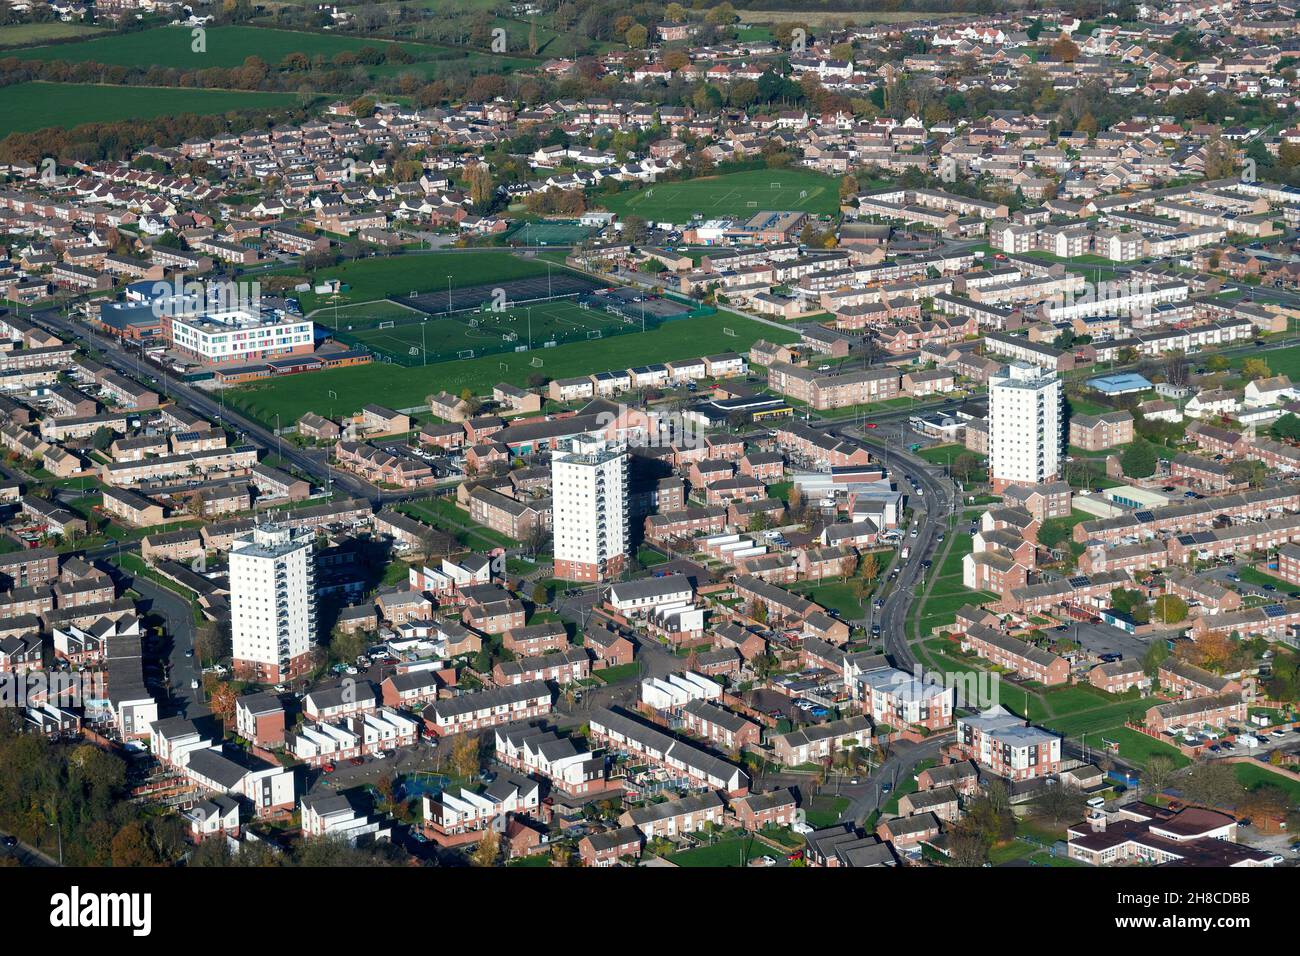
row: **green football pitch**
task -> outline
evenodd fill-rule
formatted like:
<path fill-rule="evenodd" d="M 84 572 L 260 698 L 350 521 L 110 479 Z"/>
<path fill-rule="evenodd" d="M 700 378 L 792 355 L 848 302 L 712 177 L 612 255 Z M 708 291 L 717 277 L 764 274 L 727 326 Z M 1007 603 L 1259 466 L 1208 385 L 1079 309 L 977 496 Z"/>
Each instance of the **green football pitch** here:
<path fill-rule="evenodd" d="M 490 310 L 460 313 L 452 317 L 431 317 L 426 320 L 381 322 L 381 327 L 350 332 L 347 337 L 377 353 L 387 356 L 403 365 L 417 365 L 512 351 L 519 347 L 541 347 L 547 342 L 566 343 L 593 340 L 628 330 L 625 320 L 598 307 L 584 308 L 571 301 L 556 301 L 523 308 L 495 311 Z"/>
<path fill-rule="evenodd" d="M 834 215 L 839 209 L 839 180 L 808 170 L 777 169 L 749 171 L 650 185 L 639 190 L 616 194 L 605 199 L 604 203 L 611 211 L 624 215 L 632 214 L 654 221 L 687 222 L 698 213 L 705 218 L 754 216 L 760 212 L 793 210 L 818 215 Z"/>

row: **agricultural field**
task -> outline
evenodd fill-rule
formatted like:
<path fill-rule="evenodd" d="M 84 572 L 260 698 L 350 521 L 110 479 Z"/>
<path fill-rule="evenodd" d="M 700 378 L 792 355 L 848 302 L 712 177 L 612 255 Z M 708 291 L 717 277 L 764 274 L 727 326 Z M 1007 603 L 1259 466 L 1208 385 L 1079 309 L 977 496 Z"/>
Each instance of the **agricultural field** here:
<path fill-rule="evenodd" d="M 92 37 L 101 33 L 101 29 L 92 25 L 57 22 L 47 23 L 20 23 L 0 26 L 0 48 L 4 48 L 79 37 Z"/>
<path fill-rule="evenodd" d="M 365 47 L 383 48 L 393 41 L 247 26 L 206 27 L 204 51 L 195 53 L 192 32 L 188 27 L 165 26 L 139 32 L 92 37 L 81 42 L 36 46 L 8 51 L 5 55 L 27 60 L 89 62 L 126 66 L 159 66 L 186 70 L 241 66 L 248 57 L 257 57 L 275 67 L 290 53 L 299 52 L 310 58 L 321 56 L 328 59 L 345 52 L 355 53 Z M 419 61 L 433 59 L 443 48 L 403 42 L 400 47 Z"/>
<path fill-rule="evenodd" d="M 533 374 L 561 378 L 604 370 L 695 357 L 728 350 L 743 351 L 760 338 L 790 342 L 798 337 L 737 315 L 718 315 L 675 320 L 653 330 L 524 353 L 491 356 L 424 367 L 406 368 L 383 363 L 290 376 L 233 389 L 226 400 L 262 422 L 274 421 L 276 412 L 285 420 L 296 420 L 307 410 L 330 416 L 355 412 L 369 402 L 379 402 L 392 408 L 407 408 L 422 405 L 427 395 L 442 390 L 458 393 L 465 388 L 484 395 L 500 380 L 523 386 Z M 540 368 L 531 364 L 534 357 L 544 362 Z"/>
<path fill-rule="evenodd" d="M 0 139 L 12 132 L 27 132 L 48 127 L 54 118 L 61 127 L 70 128 L 93 122 L 110 122 L 194 113 L 207 115 L 258 108 L 276 110 L 294 105 L 300 99 L 296 94 L 196 89 L 110 86 L 29 82 L 6 87 L 0 99 Z"/>
<path fill-rule="evenodd" d="M 547 264 L 543 261 L 523 258 L 503 252 L 450 252 L 357 259 L 311 273 L 308 278 L 314 284 L 336 278 L 349 288 L 336 297 L 340 308 L 348 304 L 373 303 L 390 297 L 447 290 L 449 281 L 452 289 L 547 275 Z M 333 304 L 334 297 L 307 292 L 298 296 L 305 313 Z M 323 318 L 326 322 L 331 316 L 327 313 Z M 557 275 L 562 270 L 552 268 Z"/>
<path fill-rule="evenodd" d="M 740 22 L 748 24 L 798 23 L 813 26 L 828 24 L 866 24 L 929 21 L 963 15 L 952 11 L 935 12 L 927 11 L 826 11 L 811 12 L 794 7 L 787 10 L 763 10 L 737 9 L 736 13 Z"/>
<path fill-rule="evenodd" d="M 604 206 L 621 216 L 635 215 L 656 221 L 687 222 L 697 213 L 707 218 L 752 216 L 764 210 L 797 210 L 819 215 L 835 215 L 839 207 L 838 180 L 809 170 L 763 169 L 658 184 L 608 197 L 602 200 Z"/>

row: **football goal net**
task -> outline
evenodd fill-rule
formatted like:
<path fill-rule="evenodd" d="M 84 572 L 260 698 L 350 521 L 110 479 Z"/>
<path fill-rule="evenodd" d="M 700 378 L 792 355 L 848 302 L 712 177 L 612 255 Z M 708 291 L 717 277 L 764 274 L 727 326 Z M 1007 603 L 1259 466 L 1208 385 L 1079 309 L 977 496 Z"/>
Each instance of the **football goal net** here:
<path fill-rule="evenodd" d="M 475 353 L 473 349 L 468 349 L 464 350 L 458 350 L 457 355 L 458 360 L 465 360 L 474 358 Z"/>
<path fill-rule="evenodd" d="M 375 326 L 379 330 L 391 329 L 395 327 L 395 321 L 391 320 L 381 321 Z"/>

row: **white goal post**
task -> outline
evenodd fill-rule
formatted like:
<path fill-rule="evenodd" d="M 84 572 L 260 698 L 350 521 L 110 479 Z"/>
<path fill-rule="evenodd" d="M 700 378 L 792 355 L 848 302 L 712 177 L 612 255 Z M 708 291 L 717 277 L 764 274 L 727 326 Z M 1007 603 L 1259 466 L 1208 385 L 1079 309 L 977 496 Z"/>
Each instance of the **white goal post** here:
<path fill-rule="evenodd" d="M 467 349 L 465 350 L 459 350 L 457 353 L 458 360 L 473 359 L 475 354 L 474 349 Z"/>

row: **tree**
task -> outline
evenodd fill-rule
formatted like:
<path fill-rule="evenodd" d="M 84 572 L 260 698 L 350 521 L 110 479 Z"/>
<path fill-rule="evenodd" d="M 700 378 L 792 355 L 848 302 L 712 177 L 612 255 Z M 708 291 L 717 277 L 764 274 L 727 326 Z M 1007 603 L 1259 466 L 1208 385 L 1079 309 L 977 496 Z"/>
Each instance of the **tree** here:
<path fill-rule="evenodd" d="M 1063 32 L 1052 45 L 1051 49 L 1052 57 L 1063 62 L 1072 63 L 1077 59 L 1079 52 L 1079 47 Z"/>
<path fill-rule="evenodd" d="M 1160 753 L 1149 757 L 1140 775 L 1140 785 L 1144 793 L 1148 795 L 1158 795 L 1163 792 L 1173 779 L 1176 769 L 1173 759 Z"/>
<path fill-rule="evenodd" d="M 645 47 L 648 39 L 648 32 L 645 26 L 639 24 L 635 24 L 625 33 L 625 41 L 630 48 L 635 49 L 641 49 Z"/>
<path fill-rule="evenodd" d="M 674 2 L 669 4 L 665 7 L 664 16 L 666 21 L 674 23 L 680 23 L 685 22 L 687 15 L 685 8 L 679 3 Z"/>
<path fill-rule="evenodd" d="M 1229 474 L 1234 482 L 1256 487 L 1260 486 L 1268 476 L 1268 467 L 1260 460 L 1240 459 L 1229 463 Z"/>
<path fill-rule="evenodd" d="M 1154 618 L 1162 624 L 1173 624 L 1186 620 L 1189 610 L 1186 601 L 1176 595 L 1169 594 L 1159 596 L 1154 603 Z"/>
<path fill-rule="evenodd" d="M 117 867 L 150 867 L 158 865 L 160 861 L 151 847 L 145 827 L 141 822 L 133 821 L 121 828 L 113 838 L 111 844 L 112 866 Z"/>
<path fill-rule="evenodd" d="M 489 828 L 474 850 L 470 860 L 474 866 L 484 868 L 494 866 L 500 850 L 500 837 L 495 829 Z"/>
<path fill-rule="evenodd" d="M 949 844 L 950 856 L 955 866 L 966 868 L 981 868 L 988 860 L 989 845 L 985 839 L 972 827 L 959 823 L 952 832 Z"/>
<path fill-rule="evenodd" d="M 1059 784 L 1048 788 L 1031 803 L 1030 812 L 1036 818 L 1044 821 L 1057 828 L 1081 819 L 1086 811 L 1087 795 L 1077 787 Z"/>
<path fill-rule="evenodd" d="M 1227 763 L 1215 761 L 1202 761 L 1193 765 L 1187 774 L 1181 789 L 1190 802 L 1211 807 L 1234 807 L 1245 791 L 1237 780 L 1233 766 Z"/>
<path fill-rule="evenodd" d="M 1265 360 L 1257 358 L 1247 358 L 1242 365 L 1242 376 L 1251 381 L 1264 378 L 1268 378 L 1272 374 L 1269 366 Z"/>
<path fill-rule="evenodd" d="M 535 606 L 543 606 L 548 602 L 550 597 L 549 592 L 545 584 L 539 582 L 535 586 L 532 593 L 532 599 Z"/>
<path fill-rule="evenodd" d="M 980 470 L 981 466 L 979 458 L 971 452 L 961 452 L 952 461 L 950 468 L 953 477 L 965 483 L 969 482 L 974 475 Z"/>
<path fill-rule="evenodd" d="M 1279 438 L 1292 441 L 1300 441 L 1300 418 L 1293 413 L 1287 413 L 1277 420 L 1272 427 L 1273 434 Z"/>
<path fill-rule="evenodd" d="M 1120 462 L 1126 477 L 1139 478 L 1149 477 L 1155 472 L 1158 459 L 1153 446 L 1144 439 L 1136 439 L 1121 453 Z"/>
<path fill-rule="evenodd" d="M 485 164 L 480 162 L 471 162 L 464 168 L 464 177 L 468 186 L 471 200 L 476 204 L 484 204 L 492 198 L 494 189 L 491 172 Z"/>
<path fill-rule="evenodd" d="M 329 647 L 329 658 L 336 663 L 352 663 L 364 652 L 365 648 L 361 631 L 346 631 L 335 628 L 331 636 Z"/>
<path fill-rule="evenodd" d="M 105 451 L 111 446 L 115 439 L 115 435 L 114 431 L 106 426 L 102 426 L 95 431 L 92 440 L 92 445 L 96 450 Z"/>
<path fill-rule="evenodd" d="M 480 768 L 480 755 L 478 738 L 471 734 L 466 733 L 457 736 L 453 741 L 451 757 L 451 766 L 454 774 L 461 779 L 469 779 L 478 775 Z"/>
<path fill-rule="evenodd" d="M 522 543 L 529 556 L 535 558 L 542 551 L 551 536 L 546 528 L 539 522 L 533 522 L 526 530 Z"/>

